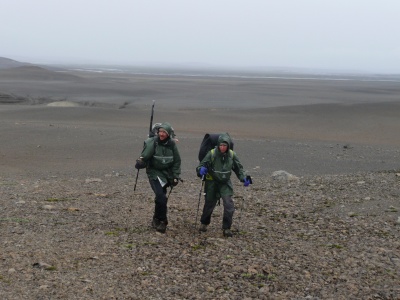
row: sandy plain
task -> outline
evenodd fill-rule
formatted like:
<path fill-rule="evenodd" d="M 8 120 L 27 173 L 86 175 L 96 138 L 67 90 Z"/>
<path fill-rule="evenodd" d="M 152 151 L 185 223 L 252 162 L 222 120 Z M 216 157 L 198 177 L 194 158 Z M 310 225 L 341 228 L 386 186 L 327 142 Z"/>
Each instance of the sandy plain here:
<path fill-rule="evenodd" d="M 3 174 L 41 172 L 45 174 L 63 172 L 63 169 L 84 173 L 94 170 L 129 168 L 140 150 L 148 132 L 152 101 L 156 100 L 154 122 L 169 121 L 174 127 L 181 142 L 180 146 L 185 162 L 183 167 L 185 171 L 193 170 L 197 158 L 198 146 L 205 133 L 228 131 L 236 141 L 237 153 L 243 157 L 243 163 L 253 169 L 257 165 L 264 176 L 280 168 L 299 175 L 314 174 L 326 174 L 399 168 L 398 151 L 400 143 L 399 117 L 400 111 L 400 88 L 397 81 L 296 79 L 212 78 L 206 77 L 153 76 L 105 73 L 73 72 L 67 74 L 45 70 L 22 69 L 12 72 L 0 71 L 0 90 L 3 96 L 0 108 L 2 145 L 1 149 Z M 46 106 L 54 101 L 79 103 L 79 107 Z"/>

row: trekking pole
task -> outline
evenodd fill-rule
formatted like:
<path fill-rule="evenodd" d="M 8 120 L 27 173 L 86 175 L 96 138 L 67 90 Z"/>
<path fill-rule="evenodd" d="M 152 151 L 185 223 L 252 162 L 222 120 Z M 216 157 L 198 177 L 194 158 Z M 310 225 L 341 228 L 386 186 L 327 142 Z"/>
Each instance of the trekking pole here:
<path fill-rule="evenodd" d="M 173 187 L 172 185 L 168 194 L 167 198 L 168 200 L 173 189 Z"/>
<path fill-rule="evenodd" d="M 136 180 L 135 179 L 134 192 L 136 190 L 137 182 L 138 181 L 139 169 L 137 169 Z"/>
<path fill-rule="evenodd" d="M 151 115 L 150 122 L 149 133 L 149 137 L 155 136 L 154 135 L 154 133 L 152 131 L 153 118 L 154 112 L 155 100 L 153 100 Z"/>
<path fill-rule="evenodd" d="M 238 221 L 238 225 L 237 230 L 240 235 L 240 226 L 241 218 L 243 213 L 243 209 L 245 201 L 245 196 L 243 196 L 242 199 L 242 204 L 240 209 L 240 213 Z M 250 185 L 251 184 L 253 183 L 251 178 L 252 177 L 248 176 L 245 178 L 250 181 Z M 245 187 L 245 191 L 247 188 L 249 187 Z M 245 193 L 248 193 L 246 190 Z"/>
<path fill-rule="evenodd" d="M 150 123 L 149 132 L 149 137 L 153 136 L 152 135 L 152 127 L 154 112 L 155 100 L 153 100 L 152 108 L 151 113 Z M 136 180 L 135 178 L 134 192 L 136 189 L 139 173 L 139 169 L 137 169 Z"/>
<path fill-rule="evenodd" d="M 202 183 L 199 193 L 199 197 L 197 210 L 196 217 L 195 225 L 194 230 L 193 236 L 195 236 L 196 231 L 197 227 L 197 222 L 199 210 L 201 198 L 205 180 L 205 175 L 203 175 L 201 181 L 202 179 Z"/>
<path fill-rule="evenodd" d="M 240 208 L 240 212 L 238 222 L 237 230 L 240 235 L 240 225 L 241 219 L 243 212 L 243 208 L 245 200 L 244 199 L 244 195 L 242 198 L 242 203 Z"/>

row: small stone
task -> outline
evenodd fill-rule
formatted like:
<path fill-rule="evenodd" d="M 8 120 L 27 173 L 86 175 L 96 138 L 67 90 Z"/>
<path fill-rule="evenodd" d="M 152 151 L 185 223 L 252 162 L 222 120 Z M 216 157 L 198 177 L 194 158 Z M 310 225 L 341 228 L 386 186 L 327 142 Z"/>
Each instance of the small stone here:
<path fill-rule="evenodd" d="M 248 269 L 248 273 L 251 274 L 257 274 L 258 272 L 255 268 L 251 267 L 249 268 Z"/>
<path fill-rule="evenodd" d="M 211 286 L 208 286 L 207 288 L 207 292 L 214 292 L 215 290 L 215 288 Z"/>
<path fill-rule="evenodd" d="M 50 205 L 44 205 L 42 208 L 46 210 L 53 210 L 55 207 L 56 206 Z"/>
<path fill-rule="evenodd" d="M 35 263 L 34 262 L 33 267 L 44 269 L 48 269 L 52 268 L 52 266 L 46 263 L 42 262 L 37 262 L 39 263 Z"/>
<path fill-rule="evenodd" d="M 281 170 L 273 172 L 272 177 L 274 180 L 283 181 L 289 181 L 296 180 L 300 179 L 296 176 L 285 171 Z"/>
<path fill-rule="evenodd" d="M 79 208 L 74 207 L 70 207 L 66 210 L 71 211 L 79 211 Z"/>
<path fill-rule="evenodd" d="M 99 178 L 89 178 L 85 180 L 85 183 L 102 182 L 103 180 Z"/>

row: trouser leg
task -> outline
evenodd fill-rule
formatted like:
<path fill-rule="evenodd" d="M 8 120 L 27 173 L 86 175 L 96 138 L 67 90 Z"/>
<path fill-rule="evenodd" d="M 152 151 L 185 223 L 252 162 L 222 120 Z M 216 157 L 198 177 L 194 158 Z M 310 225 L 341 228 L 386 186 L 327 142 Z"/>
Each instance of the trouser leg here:
<path fill-rule="evenodd" d="M 214 190 L 214 183 L 212 182 L 207 182 L 206 180 L 205 187 L 205 193 L 206 191 L 205 199 L 205 203 L 203 209 L 202 215 L 200 221 L 202 224 L 209 225 L 211 221 L 211 216 L 216 205 L 218 199 L 216 198 Z"/>
<path fill-rule="evenodd" d="M 203 209 L 202 215 L 200 220 L 202 224 L 209 225 L 211 221 L 211 216 L 216 205 L 217 201 L 217 199 L 207 199 L 206 197 L 205 203 Z"/>
<path fill-rule="evenodd" d="M 166 195 L 167 191 L 166 187 L 163 188 L 158 180 L 153 180 L 149 180 L 152 190 L 154 191 L 155 195 L 155 205 L 154 218 L 158 219 L 160 221 L 167 221 L 167 200 L 168 200 Z"/>
<path fill-rule="evenodd" d="M 235 210 L 234 205 L 234 203 L 231 196 L 224 196 L 222 197 L 224 209 L 223 216 L 223 220 L 222 229 L 230 229 L 232 224 L 233 215 Z"/>

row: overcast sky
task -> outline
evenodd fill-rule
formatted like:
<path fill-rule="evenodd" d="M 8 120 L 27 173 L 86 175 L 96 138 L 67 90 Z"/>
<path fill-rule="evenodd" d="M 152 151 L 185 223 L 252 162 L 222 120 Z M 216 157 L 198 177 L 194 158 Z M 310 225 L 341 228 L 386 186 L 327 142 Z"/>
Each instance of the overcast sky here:
<path fill-rule="evenodd" d="M 1 21 L 0 32 L 0 56 L 22 61 L 52 63 L 148 64 L 194 64 L 202 66 L 256 67 L 287 67 L 357 71 L 400 73 L 400 0 L 394 0 L 228 0 L 38 0 L 0 0 Z"/>

